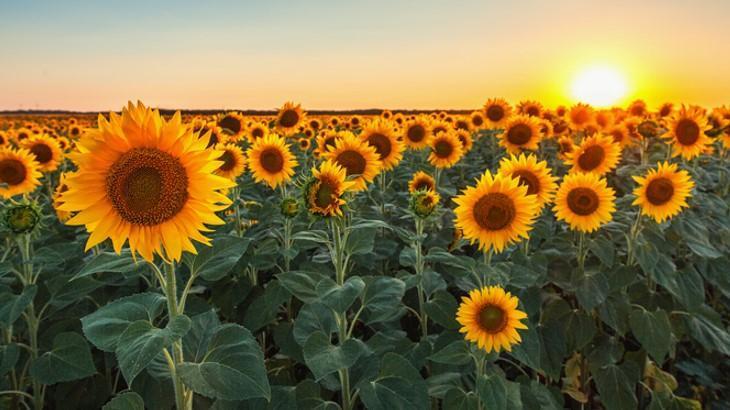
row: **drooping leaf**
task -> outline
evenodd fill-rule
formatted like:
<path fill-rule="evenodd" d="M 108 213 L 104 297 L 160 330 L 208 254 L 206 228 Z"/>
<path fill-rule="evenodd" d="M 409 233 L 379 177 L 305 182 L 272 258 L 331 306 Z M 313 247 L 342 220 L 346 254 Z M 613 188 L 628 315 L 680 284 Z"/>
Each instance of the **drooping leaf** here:
<path fill-rule="evenodd" d="M 189 253 L 184 253 L 183 260 L 191 272 L 198 275 L 202 278 L 209 281 L 217 281 L 229 274 L 238 261 L 246 251 L 251 241 L 251 238 L 243 238 L 235 236 L 218 236 L 213 241 L 212 246 L 200 246 L 197 255 Z"/>

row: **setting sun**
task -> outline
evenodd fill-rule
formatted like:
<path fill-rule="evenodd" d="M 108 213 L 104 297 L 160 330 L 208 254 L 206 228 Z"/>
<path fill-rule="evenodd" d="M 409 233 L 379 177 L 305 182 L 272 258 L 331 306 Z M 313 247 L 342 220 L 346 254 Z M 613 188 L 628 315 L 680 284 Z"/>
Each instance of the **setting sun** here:
<path fill-rule="evenodd" d="M 609 106 L 617 104 L 626 96 L 628 89 L 627 82 L 624 75 L 617 70 L 609 67 L 591 67 L 580 72 L 573 81 L 572 86 L 572 95 L 574 99 L 596 106 Z"/>

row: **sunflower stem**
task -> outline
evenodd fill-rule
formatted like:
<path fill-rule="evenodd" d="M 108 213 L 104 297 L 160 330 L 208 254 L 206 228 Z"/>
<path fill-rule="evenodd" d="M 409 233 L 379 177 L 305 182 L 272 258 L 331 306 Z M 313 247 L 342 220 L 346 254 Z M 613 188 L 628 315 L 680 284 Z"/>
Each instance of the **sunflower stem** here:
<path fill-rule="evenodd" d="M 172 352 L 168 358 L 168 364 L 173 382 L 176 400 L 176 409 L 181 410 L 190 409 L 192 402 L 188 403 L 187 396 L 187 392 L 181 378 L 177 372 L 177 366 L 184 361 L 182 351 L 182 341 L 175 341 L 171 347 Z M 178 303 L 177 296 L 177 285 L 175 267 L 174 262 L 165 263 L 165 285 L 163 288 L 167 303 L 168 315 L 169 322 L 173 320 L 181 314 Z"/>
<path fill-rule="evenodd" d="M 332 261 L 335 268 L 336 281 L 339 286 L 343 286 L 345 281 L 348 259 L 345 246 L 347 242 L 348 230 L 348 223 L 347 215 L 341 218 L 330 218 L 329 223 L 331 231 L 333 246 L 332 244 L 331 255 Z M 352 410 L 352 393 L 350 389 L 349 369 L 345 368 L 338 371 L 341 386 L 342 410 Z M 334 312 L 338 328 L 338 340 L 341 347 L 348 340 L 351 334 L 348 330 L 347 311 L 342 312 Z"/>
<path fill-rule="evenodd" d="M 578 236 L 577 253 L 577 258 L 579 271 L 582 277 L 584 273 L 585 261 L 586 254 L 585 243 L 585 232 L 581 231 Z"/>
<path fill-rule="evenodd" d="M 635 256 L 636 242 L 642 228 L 641 224 L 642 220 L 642 215 L 641 210 L 637 210 L 637 216 L 631 228 L 628 243 L 627 256 L 627 260 L 626 265 L 630 267 L 634 264 L 635 260 Z"/>
<path fill-rule="evenodd" d="M 423 338 L 428 335 L 428 316 L 425 311 L 426 297 L 423 283 L 424 261 L 422 247 L 424 228 L 424 219 L 416 216 L 415 220 L 416 232 L 416 238 L 413 245 L 415 253 L 415 269 L 418 280 L 417 290 L 419 305 L 419 316 L 422 334 Z"/>

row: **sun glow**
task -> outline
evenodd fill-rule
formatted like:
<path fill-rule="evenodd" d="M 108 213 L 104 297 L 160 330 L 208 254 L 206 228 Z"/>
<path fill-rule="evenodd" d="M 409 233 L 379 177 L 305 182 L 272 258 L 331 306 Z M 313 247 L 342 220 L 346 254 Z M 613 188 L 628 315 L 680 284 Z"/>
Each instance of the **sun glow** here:
<path fill-rule="evenodd" d="M 591 67 L 580 72 L 574 79 L 572 85 L 572 95 L 575 100 L 582 102 L 588 103 L 595 106 L 602 107 L 614 105 L 621 101 L 626 96 L 628 89 L 627 82 L 624 75 L 614 68 L 601 66 L 602 67 Z"/>

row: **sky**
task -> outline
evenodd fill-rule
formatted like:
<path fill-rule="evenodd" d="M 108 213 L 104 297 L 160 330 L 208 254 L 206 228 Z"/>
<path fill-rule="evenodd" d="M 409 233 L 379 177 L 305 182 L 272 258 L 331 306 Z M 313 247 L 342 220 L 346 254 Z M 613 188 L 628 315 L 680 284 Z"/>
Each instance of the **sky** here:
<path fill-rule="evenodd" d="M 118 110 L 129 100 L 140 100 L 154 107 L 189 109 L 273 109 L 292 99 L 308 109 L 355 109 L 368 108 L 433 109 L 478 108 L 491 96 L 510 100 L 535 99 L 549 106 L 576 103 L 570 89 L 578 76 L 595 66 L 607 67 L 623 76 L 627 91 L 618 104 L 641 98 L 654 107 L 666 101 L 714 106 L 730 103 L 730 0 L 616 0 L 603 2 L 578 0 L 442 1 L 421 0 L 311 1 L 72 1 L 0 0 L 0 110 L 25 109 Z"/>

